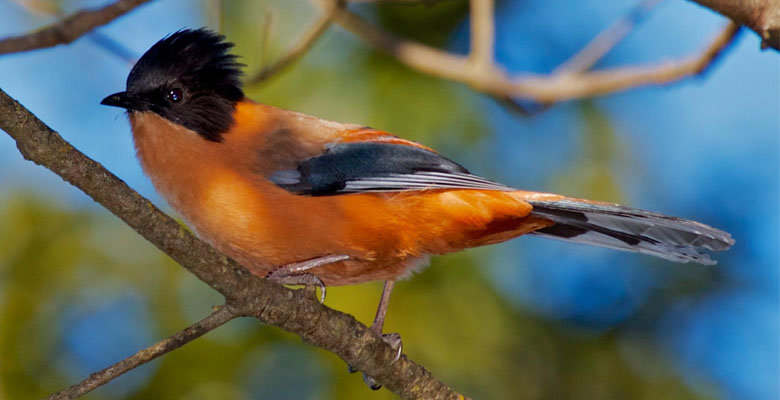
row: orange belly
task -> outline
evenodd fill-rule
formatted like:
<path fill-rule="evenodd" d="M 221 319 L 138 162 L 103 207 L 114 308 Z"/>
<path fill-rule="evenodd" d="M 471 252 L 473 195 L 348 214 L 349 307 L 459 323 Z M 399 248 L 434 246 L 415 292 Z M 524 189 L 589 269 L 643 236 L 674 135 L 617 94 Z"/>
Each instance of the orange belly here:
<path fill-rule="evenodd" d="M 294 195 L 269 184 L 240 184 L 232 177 L 221 184 L 214 180 L 199 204 L 209 205 L 198 210 L 189 210 L 187 218 L 204 238 L 221 250 L 262 276 L 280 265 L 333 254 L 350 256 L 350 260 L 320 267 L 309 272 L 319 277 L 328 285 L 350 284 L 376 280 L 396 279 L 419 267 L 420 261 L 430 254 L 442 254 L 476 246 L 499 242 L 547 226 L 549 222 L 528 217 L 531 206 L 507 192 L 485 192 L 470 190 L 415 192 L 384 194 L 360 194 L 320 197 L 310 197 Z"/>

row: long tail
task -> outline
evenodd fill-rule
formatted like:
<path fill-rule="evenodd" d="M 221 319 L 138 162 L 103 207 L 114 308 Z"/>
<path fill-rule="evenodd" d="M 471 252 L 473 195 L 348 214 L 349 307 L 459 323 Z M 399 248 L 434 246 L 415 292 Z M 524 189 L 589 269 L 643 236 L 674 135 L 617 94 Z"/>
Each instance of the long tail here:
<path fill-rule="evenodd" d="M 682 263 L 693 262 L 710 265 L 717 263 L 700 250 L 721 251 L 728 249 L 735 242 L 728 233 L 697 222 L 643 210 L 625 207 L 613 204 L 593 202 L 569 198 L 557 200 L 527 200 L 533 207 L 532 214 L 553 221 L 555 225 L 533 232 L 537 235 L 575 242 L 647 254 Z"/>

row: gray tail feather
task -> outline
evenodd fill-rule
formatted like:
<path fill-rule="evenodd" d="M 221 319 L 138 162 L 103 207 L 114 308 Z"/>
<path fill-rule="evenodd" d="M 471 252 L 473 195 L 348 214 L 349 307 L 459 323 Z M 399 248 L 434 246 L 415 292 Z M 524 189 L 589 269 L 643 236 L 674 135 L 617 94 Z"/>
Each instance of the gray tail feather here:
<path fill-rule="evenodd" d="M 717 263 L 700 250 L 720 251 L 728 249 L 735 242 L 728 233 L 697 222 L 638 209 L 603 203 L 580 202 L 573 199 L 564 199 L 555 201 L 529 201 L 533 207 L 532 214 L 553 221 L 555 225 L 533 232 L 537 235 L 575 242 L 647 254 L 682 263 L 693 262 L 710 265 Z"/>

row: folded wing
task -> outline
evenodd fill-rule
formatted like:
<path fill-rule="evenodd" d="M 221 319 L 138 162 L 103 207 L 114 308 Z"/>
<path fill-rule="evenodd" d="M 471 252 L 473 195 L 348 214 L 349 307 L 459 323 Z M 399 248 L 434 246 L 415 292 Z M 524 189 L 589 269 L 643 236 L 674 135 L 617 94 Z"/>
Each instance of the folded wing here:
<path fill-rule="evenodd" d="M 368 142 L 357 140 L 332 144 L 321 155 L 302 160 L 295 169 L 277 170 L 268 178 L 281 188 L 300 195 L 327 196 L 372 192 L 394 192 L 442 189 L 474 189 L 478 190 L 515 191 L 511 188 L 471 174 L 467 169 L 423 146 L 394 137 L 373 135 Z M 719 251 L 728 249 L 734 242 L 729 234 L 701 223 L 647 211 L 617 205 L 563 197 L 530 194 L 527 198 L 518 191 L 517 195 L 533 206 L 532 215 L 552 221 L 554 225 L 532 232 L 537 235 L 575 242 L 647 254 L 682 263 L 693 262 L 708 264 L 716 263 L 702 250 Z"/>

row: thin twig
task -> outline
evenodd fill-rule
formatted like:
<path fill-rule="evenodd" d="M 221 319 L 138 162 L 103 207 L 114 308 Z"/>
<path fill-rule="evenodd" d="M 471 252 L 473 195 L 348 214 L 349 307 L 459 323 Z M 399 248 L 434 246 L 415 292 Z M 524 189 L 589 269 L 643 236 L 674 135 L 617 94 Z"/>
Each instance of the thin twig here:
<path fill-rule="evenodd" d="M 521 90 L 528 85 L 528 94 L 533 94 L 542 101 L 558 101 L 597 96 L 638 87 L 652 85 L 662 85 L 675 82 L 687 77 L 695 76 L 705 72 L 724 51 L 740 31 L 740 26 L 729 22 L 704 49 L 694 54 L 679 60 L 656 64 L 614 68 L 589 72 L 572 76 L 564 75 L 538 78 L 533 77 L 517 80 L 510 86 L 510 90 Z"/>
<path fill-rule="evenodd" d="M 49 396 L 46 400 L 68 400 L 77 398 L 105 384 L 131 370 L 182 346 L 237 317 L 228 306 L 220 306 L 207 317 L 181 331 L 102 370 L 91 374 L 88 378 L 66 389 Z"/>
<path fill-rule="evenodd" d="M 10 37 L 0 40 L 0 55 L 50 47 L 62 44 L 70 43 L 97 27 L 108 23 L 150 0 L 120 0 L 98 9 L 79 11 L 49 26 L 28 34 Z"/>
<path fill-rule="evenodd" d="M 629 34 L 652 10 L 661 0 L 644 0 L 601 32 L 579 51 L 565 61 L 552 71 L 551 76 L 557 76 L 568 74 L 580 74 L 590 69 Z M 499 102 L 510 110 L 524 116 L 531 116 L 542 112 L 550 108 L 555 102 L 535 102 L 527 100 L 521 100 L 506 96 L 493 95 Z"/>
<path fill-rule="evenodd" d="M 494 56 L 495 27 L 494 24 L 494 0 L 470 0 L 470 7 L 471 48 L 469 55 L 470 62 L 476 73 L 484 74 L 491 73 L 495 67 Z"/>
<path fill-rule="evenodd" d="M 223 0 L 212 0 L 206 2 L 207 12 L 207 19 L 209 22 L 209 26 L 218 32 L 222 30 L 223 22 Z"/>
<path fill-rule="evenodd" d="M 93 43 L 103 49 L 112 54 L 131 67 L 138 61 L 138 55 L 120 42 L 98 31 L 94 31 L 87 34 L 86 37 Z"/>
<path fill-rule="evenodd" d="M 272 33 L 274 29 L 276 14 L 273 8 L 269 7 L 266 7 L 266 9 L 263 14 L 262 21 L 259 25 L 259 60 L 261 65 L 266 65 L 270 59 L 270 47 Z"/>
<path fill-rule="evenodd" d="M 257 73 L 246 79 L 245 83 L 251 85 L 259 83 L 269 78 L 275 74 L 291 65 L 309 51 L 314 44 L 324 33 L 332 23 L 335 12 L 335 7 L 326 7 L 322 14 L 302 35 L 295 45 L 288 50 L 284 55 L 272 63 L 264 67 Z"/>
<path fill-rule="evenodd" d="M 662 0 L 643 0 L 622 17 L 618 19 L 600 33 L 579 51 L 559 66 L 551 73 L 555 74 L 566 73 L 580 73 L 590 69 L 629 34 Z"/>

